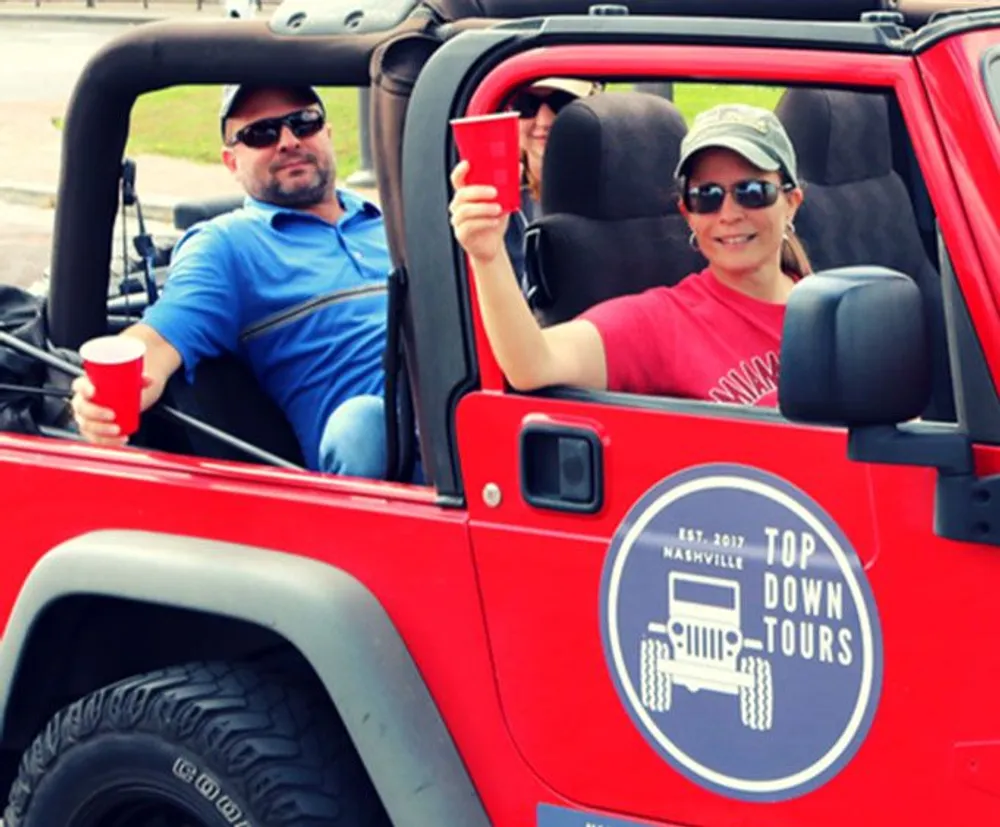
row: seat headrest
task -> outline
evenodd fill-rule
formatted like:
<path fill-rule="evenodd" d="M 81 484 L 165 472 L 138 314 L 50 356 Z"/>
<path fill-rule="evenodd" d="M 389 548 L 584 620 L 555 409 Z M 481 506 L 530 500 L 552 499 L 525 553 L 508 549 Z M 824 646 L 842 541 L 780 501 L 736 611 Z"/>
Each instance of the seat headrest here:
<path fill-rule="evenodd" d="M 576 100 L 562 110 L 552 126 L 546 149 L 542 177 L 542 214 L 569 213 L 600 221 L 615 221 L 677 213 L 677 190 L 672 175 L 679 158 L 679 143 L 688 129 L 683 118 L 672 102 L 654 94 L 634 91 L 614 91 Z"/>
<path fill-rule="evenodd" d="M 825 185 L 837 185 L 886 176 L 892 172 L 891 138 L 887 102 L 881 94 L 831 89 L 793 88 L 786 90 L 776 108 L 776 113 L 784 125 L 796 150 L 800 176 L 804 181 Z"/>

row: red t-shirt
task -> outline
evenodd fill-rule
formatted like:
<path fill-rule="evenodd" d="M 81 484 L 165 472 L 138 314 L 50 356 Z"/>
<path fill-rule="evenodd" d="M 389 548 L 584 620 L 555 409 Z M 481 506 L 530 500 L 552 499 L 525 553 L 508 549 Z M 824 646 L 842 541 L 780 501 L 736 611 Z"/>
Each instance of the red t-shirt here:
<path fill-rule="evenodd" d="M 780 345 L 785 306 L 752 298 L 725 286 L 707 269 L 689 276 L 673 287 L 650 288 L 642 293 L 615 298 L 594 306 L 581 316 L 596 326 L 604 343 L 609 390 L 650 395 L 662 395 L 747 405 L 776 406 Z"/>

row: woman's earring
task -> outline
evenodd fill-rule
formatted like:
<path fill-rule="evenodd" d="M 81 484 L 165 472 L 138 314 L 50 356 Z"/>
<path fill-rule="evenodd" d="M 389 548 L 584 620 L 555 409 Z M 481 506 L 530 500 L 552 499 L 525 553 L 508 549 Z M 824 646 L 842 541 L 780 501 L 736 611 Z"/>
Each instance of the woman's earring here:
<path fill-rule="evenodd" d="M 783 234 L 783 240 L 788 240 L 790 234 L 794 234 L 795 230 L 794 224 L 791 220 L 787 223 L 785 232 Z"/>
<path fill-rule="evenodd" d="M 692 231 L 689 237 L 689 244 L 692 249 L 696 251 L 700 250 L 697 238 L 694 232 Z"/>

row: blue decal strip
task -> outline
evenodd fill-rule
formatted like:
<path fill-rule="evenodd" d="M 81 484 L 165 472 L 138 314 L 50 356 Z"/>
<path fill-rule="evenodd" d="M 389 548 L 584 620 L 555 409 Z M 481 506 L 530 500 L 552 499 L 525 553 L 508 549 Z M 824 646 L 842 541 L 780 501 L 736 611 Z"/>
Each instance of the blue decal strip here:
<path fill-rule="evenodd" d="M 597 813 L 565 808 L 547 804 L 539 804 L 537 808 L 537 827 L 648 827 L 649 822 L 639 822 L 613 818 Z"/>

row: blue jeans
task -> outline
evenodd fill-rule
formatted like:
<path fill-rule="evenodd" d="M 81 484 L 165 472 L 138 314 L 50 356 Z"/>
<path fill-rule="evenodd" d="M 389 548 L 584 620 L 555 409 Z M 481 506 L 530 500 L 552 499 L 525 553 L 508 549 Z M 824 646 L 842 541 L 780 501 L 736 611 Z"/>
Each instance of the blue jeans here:
<path fill-rule="evenodd" d="M 373 479 L 384 479 L 386 475 L 387 452 L 385 422 L 384 398 L 376 395 L 361 395 L 347 400 L 334 410 L 327 420 L 321 439 L 319 451 L 319 470 L 326 473 Z M 412 482 L 422 482 L 422 475 L 418 463 Z"/>

